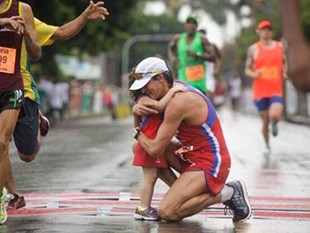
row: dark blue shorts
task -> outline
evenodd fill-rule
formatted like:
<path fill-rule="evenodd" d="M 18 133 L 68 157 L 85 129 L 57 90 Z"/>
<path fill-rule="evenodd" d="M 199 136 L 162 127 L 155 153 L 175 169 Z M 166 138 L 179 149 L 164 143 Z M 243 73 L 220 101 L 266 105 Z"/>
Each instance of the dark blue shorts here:
<path fill-rule="evenodd" d="M 37 151 L 39 144 L 37 137 L 38 137 L 39 117 L 38 113 L 39 107 L 37 103 L 28 98 L 25 98 L 22 106 L 20 114 L 13 133 L 14 141 L 18 151 L 24 155 L 31 155 Z"/>
<path fill-rule="evenodd" d="M 275 97 L 267 98 L 259 99 L 254 101 L 257 108 L 260 113 L 260 111 L 264 111 L 268 110 L 271 105 L 271 104 L 276 103 L 282 103 L 283 105 L 283 98 L 279 96 L 273 96 Z"/>

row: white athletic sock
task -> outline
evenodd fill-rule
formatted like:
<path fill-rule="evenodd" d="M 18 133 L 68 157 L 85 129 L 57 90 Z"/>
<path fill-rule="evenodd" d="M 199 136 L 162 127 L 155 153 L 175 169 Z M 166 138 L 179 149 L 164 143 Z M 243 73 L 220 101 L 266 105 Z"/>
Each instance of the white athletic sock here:
<path fill-rule="evenodd" d="M 221 203 L 223 203 L 229 200 L 230 200 L 234 193 L 234 188 L 230 186 L 225 185 L 221 191 Z"/>

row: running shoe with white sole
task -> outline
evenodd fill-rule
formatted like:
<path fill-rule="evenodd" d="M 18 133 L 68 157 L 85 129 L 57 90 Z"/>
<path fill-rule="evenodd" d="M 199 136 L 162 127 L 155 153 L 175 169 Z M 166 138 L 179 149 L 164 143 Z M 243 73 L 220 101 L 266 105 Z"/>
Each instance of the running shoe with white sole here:
<path fill-rule="evenodd" d="M 226 184 L 226 185 L 234 188 L 234 193 L 231 199 L 223 203 L 225 206 L 225 211 L 228 206 L 232 211 L 233 213 L 233 222 L 240 222 L 250 219 L 252 212 L 251 206 L 250 206 L 245 185 L 242 181 L 236 181 L 232 181 Z"/>
<path fill-rule="evenodd" d="M 39 123 L 40 133 L 42 137 L 46 136 L 48 132 L 50 127 L 50 123 L 48 119 L 40 112 L 39 111 L 40 125 Z"/>
<path fill-rule="evenodd" d="M 142 211 L 138 208 L 137 207 L 135 211 L 134 218 L 137 220 L 143 220 L 152 221 L 156 221 L 160 220 L 160 218 L 156 209 L 150 206 L 149 207 Z"/>
<path fill-rule="evenodd" d="M 25 200 L 23 196 L 19 196 L 18 194 L 13 194 L 14 198 L 9 201 L 8 206 L 7 208 L 10 209 L 16 210 L 22 208 L 26 206 Z"/>
<path fill-rule="evenodd" d="M 0 198 L 0 225 L 6 222 L 7 218 L 7 214 L 4 204 L 7 198 L 7 192 L 5 188 L 2 191 L 2 196 Z"/>
<path fill-rule="evenodd" d="M 263 155 L 266 160 L 269 160 L 271 155 L 271 149 L 269 148 L 265 148 L 264 152 L 263 150 Z"/>

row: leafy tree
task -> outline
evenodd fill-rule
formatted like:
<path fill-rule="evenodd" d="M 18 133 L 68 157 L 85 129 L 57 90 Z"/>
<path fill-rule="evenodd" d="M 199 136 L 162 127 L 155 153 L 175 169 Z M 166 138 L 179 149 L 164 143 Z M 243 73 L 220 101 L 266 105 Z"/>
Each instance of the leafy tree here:
<path fill-rule="evenodd" d="M 182 32 L 184 29 L 183 23 L 178 22 L 176 18 L 165 15 L 157 16 L 150 16 L 146 17 L 141 15 L 130 30 L 130 34 L 134 36 L 135 35 L 154 35 L 169 34 L 171 35 Z M 152 40 L 148 42 L 138 42 L 134 44 L 130 50 L 130 61 L 129 66 L 133 67 L 141 58 L 149 56 L 153 56 L 159 54 L 164 58 L 162 59 L 167 59 L 167 55 L 168 45 L 169 41 L 159 41 L 157 42 Z"/>
<path fill-rule="evenodd" d="M 301 9 L 304 9 L 301 12 L 301 20 L 303 27 L 305 35 L 308 41 L 310 41 L 310 10 L 310 0 L 302 0 L 301 3 Z"/>
<path fill-rule="evenodd" d="M 226 19 L 227 11 L 232 11 L 239 19 L 240 17 L 240 8 L 241 6 L 246 4 L 245 1 L 239 1 L 239 3 L 238 4 L 234 3 L 233 4 L 231 0 L 220 0 L 222 1 L 214 0 L 164 0 L 164 1 L 170 10 L 174 15 L 176 17 L 179 13 L 181 9 L 181 7 L 185 5 L 185 4 L 191 6 L 193 13 L 192 11 L 193 14 L 198 11 L 204 10 L 207 13 L 212 16 L 212 17 L 218 24 L 223 25 L 226 23 Z"/>
<path fill-rule="evenodd" d="M 238 53 L 237 54 L 237 67 L 241 67 L 241 73 L 243 73 L 244 63 L 246 56 L 247 49 L 250 45 L 258 40 L 258 38 L 255 32 L 256 26 L 258 22 L 264 19 L 270 20 L 273 24 L 274 37 L 277 41 L 281 39 L 281 28 L 279 16 L 277 6 L 277 0 L 273 0 L 263 1 L 252 0 L 250 5 L 252 8 L 252 12 L 253 24 L 249 27 L 243 29 L 239 37 L 237 38 L 236 43 Z M 306 37 L 310 40 L 310 14 L 308 10 L 302 10 L 305 9 L 309 9 L 310 5 L 310 0 L 301 0 L 301 20 Z M 269 13 L 273 11 L 273 14 Z"/>
<path fill-rule="evenodd" d="M 56 53 L 71 55 L 81 56 L 85 53 L 92 55 L 96 55 L 105 51 L 111 51 L 119 53 L 124 42 L 129 36 L 130 22 L 134 22 L 136 19 L 135 13 L 139 0 L 125 0 L 119 1 L 107 0 L 105 3 L 105 7 L 109 10 L 110 14 L 105 21 L 98 20 L 90 23 L 74 38 L 67 42 L 57 42 L 50 46 L 44 48 L 42 56 L 38 64 L 34 66 L 35 70 L 40 71 L 44 70 L 44 72 L 57 76 L 60 75 L 54 60 L 54 57 Z M 31 5 L 35 16 L 44 22 L 54 25 L 61 25 L 77 17 L 88 6 L 89 2 L 88 0 L 80 0 L 82 1 L 70 0 L 63 1 L 55 0 L 44 1 L 30 0 L 24 0 Z"/>

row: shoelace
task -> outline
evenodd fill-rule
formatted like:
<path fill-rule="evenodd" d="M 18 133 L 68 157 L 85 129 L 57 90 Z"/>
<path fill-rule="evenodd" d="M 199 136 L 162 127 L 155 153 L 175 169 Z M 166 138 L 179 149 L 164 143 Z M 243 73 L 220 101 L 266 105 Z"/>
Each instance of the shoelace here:
<path fill-rule="evenodd" d="M 149 211 L 150 214 L 158 212 L 153 208 L 150 208 Z"/>
<path fill-rule="evenodd" d="M 237 194 L 237 195 L 227 202 L 227 203 L 224 208 L 224 214 L 227 215 L 228 209 L 230 214 L 234 214 L 235 212 L 235 210 L 242 210 L 245 205 L 245 203 L 241 195 L 239 194 Z"/>
<path fill-rule="evenodd" d="M 231 215 L 235 214 L 233 213 L 235 212 L 231 209 L 230 208 L 227 203 L 224 208 L 224 213 L 225 217 L 228 213 Z"/>

